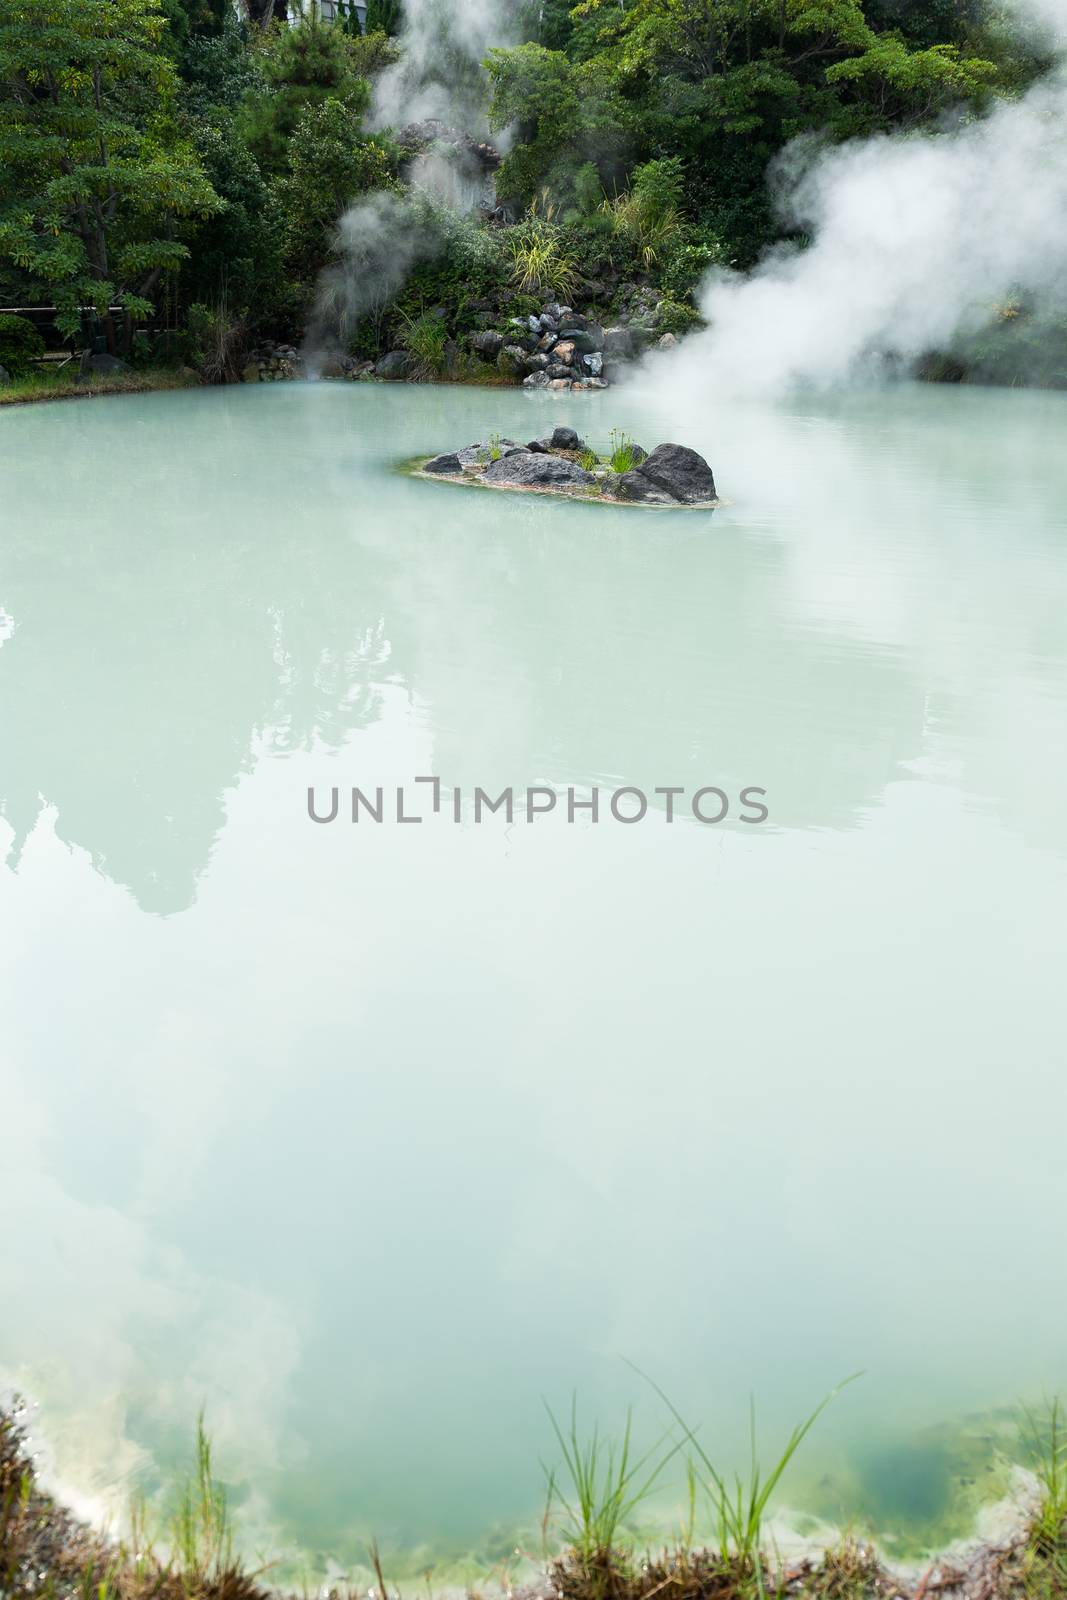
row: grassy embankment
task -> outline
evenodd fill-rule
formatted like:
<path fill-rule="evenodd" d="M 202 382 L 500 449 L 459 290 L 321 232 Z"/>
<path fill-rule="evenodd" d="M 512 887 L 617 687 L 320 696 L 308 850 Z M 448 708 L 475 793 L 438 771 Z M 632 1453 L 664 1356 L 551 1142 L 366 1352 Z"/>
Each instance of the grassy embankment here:
<path fill-rule="evenodd" d="M 73 362 L 67 367 L 38 369 L 0 385 L 0 406 L 58 400 L 85 398 L 103 394 L 124 393 L 140 393 L 164 389 L 175 389 L 198 386 L 199 379 L 174 368 L 149 368 L 108 375 L 98 375 L 87 381 L 78 381 L 78 366 Z"/>

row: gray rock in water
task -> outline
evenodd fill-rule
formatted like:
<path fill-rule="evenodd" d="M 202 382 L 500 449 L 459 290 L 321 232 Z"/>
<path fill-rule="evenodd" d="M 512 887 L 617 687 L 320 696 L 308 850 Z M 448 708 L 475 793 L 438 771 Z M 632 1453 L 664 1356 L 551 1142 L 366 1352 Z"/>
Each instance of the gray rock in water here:
<path fill-rule="evenodd" d="M 389 352 L 376 363 L 374 370 L 377 377 L 392 380 L 400 380 L 408 378 L 414 365 L 409 351 L 397 349 Z"/>
<path fill-rule="evenodd" d="M 484 475 L 486 482 L 531 487 L 544 487 L 562 489 L 585 487 L 595 482 L 593 476 L 575 463 L 559 456 L 527 451 L 506 456 L 490 464 Z"/>
<path fill-rule="evenodd" d="M 472 335 L 470 339 L 471 347 L 478 353 L 491 360 L 495 359 L 504 344 L 504 335 L 494 330 L 486 330 Z"/>
<path fill-rule="evenodd" d="M 547 442 L 549 448 L 558 449 L 581 450 L 585 448 L 584 442 L 573 428 L 562 426 L 557 426 Z"/>
<path fill-rule="evenodd" d="M 425 463 L 423 470 L 429 473 L 444 475 L 462 475 L 463 466 L 457 453 L 452 452 L 438 455 Z"/>
<path fill-rule="evenodd" d="M 479 441 L 454 452 L 461 467 L 472 465 L 487 465 L 492 459 L 493 449 L 498 450 L 502 456 L 524 451 L 526 447 L 511 439 L 504 438 L 492 441 Z"/>
<path fill-rule="evenodd" d="M 712 470 L 704 458 L 691 448 L 666 442 L 657 447 L 642 462 L 640 470 L 643 476 L 679 502 L 689 504 L 711 501 L 717 497 Z"/>
<path fill-rule="evenodd" d="M 542 388 L 548 385 L 549 380 L 546 372 L 542 371 L 537 371 L 529 374 L 523 381 L 523 386 L 529 388 Z"/>
<path fill-rule="evenodd" d="M 680 502 L 673 496 L 650 481 L 641 470 L 634 469 L 611 479 L 606 480 L 604 492 L 608 497 L 623 500 L 651 504 L 676 505 Z"/>

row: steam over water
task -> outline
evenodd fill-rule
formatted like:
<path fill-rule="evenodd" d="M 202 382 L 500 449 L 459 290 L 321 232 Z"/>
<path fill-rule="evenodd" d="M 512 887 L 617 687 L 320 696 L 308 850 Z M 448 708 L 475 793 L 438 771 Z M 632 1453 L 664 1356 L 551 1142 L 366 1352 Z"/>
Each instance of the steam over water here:
<path fill-rule="evenodd" d="M 700 403 L 712 394 L 746 392 L 775 397 L 797 386 L 826 388 L 916 359 L 988 327 L 1017 296 L 1037 314 L 1067 316 L 1067 72 L 1062 64 L 1023 97 L 1004 102 L 989 116 L 910 135 L 898 134 L 853 142 L 821 152 L 801 140 L 784 150 L 772 172 L 782 224 L 807 236 L 804 249 L 781 246 L 750 275 L 718 272 L 705 285 L 701 307 L 709 327 L 684 343 L 665 380 Z M 1067 0 L 1022 0 L 1013 7 L 1018 27 L 1061 54 L 1067 43 Z"/>
<path fill-rule="evenodd" d="M 261 386 L 30 408 L 0 416 L 4 557 L 0 572 L 1 870 L 0 1370 L 40 1399 L 55 1472 L 84 1495 L 113 1503 L 182 1460 L 201 1404 L 254 1545 L 362 1560 L 371 1530 L 404 1571 L 467 1548 L 487 1568 L 537 1521 L 551 1444 L 540 1396 L 614 1425 L 631 1399 L 644 1437 L 662 1418 L 627 1359 L 662 1382 L 724 1463 L 741 1447 L 752 1389 L 768 1446 L 846 1373 L 865 1370 L 818 1427 L 789 1495 L 823 1515 L 935 1538 L 988 1467 L 988 1424 L 958 1421 L 1063 1385 L 1067 1295 L 1059 1260 L 1064 1218 L 1062 1017 L 1067 564 L 1063 395 L 910 389 L 700 411 L 634 398 L 324 384 Z M 431 484 L 394 473 L 395 460 L 496 432 L 524 439 L 570 421 L 598 444 L 621 426 L 647 446 L 671 437 L 707 452 L 728 505 L 714 515 L 601 508 Z M 398 785 L 431 772 L 460 787 L 765 786 L 768 825 L 601 821 L 313 825 L 307 787 Z"/>

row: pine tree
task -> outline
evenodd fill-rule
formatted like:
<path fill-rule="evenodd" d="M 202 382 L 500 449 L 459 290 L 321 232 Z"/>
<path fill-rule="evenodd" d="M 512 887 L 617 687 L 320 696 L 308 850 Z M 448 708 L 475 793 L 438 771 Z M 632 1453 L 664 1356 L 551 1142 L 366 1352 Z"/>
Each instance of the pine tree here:
<path fill-rule="evenodd" d="M 401 0 L 368 0 L 366 15 L 365 31 L 369 34 L 379 30 L 391 36 L 397 36 L 401 31 L 403 23 L 403 16 Z"/>

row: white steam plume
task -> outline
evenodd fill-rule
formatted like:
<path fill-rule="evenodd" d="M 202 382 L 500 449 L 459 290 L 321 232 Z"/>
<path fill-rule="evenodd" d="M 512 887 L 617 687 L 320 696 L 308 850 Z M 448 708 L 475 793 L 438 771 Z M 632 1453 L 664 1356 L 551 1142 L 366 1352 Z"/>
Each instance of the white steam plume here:
<path fill-rule="evenodd" d="M 751 275 L 719 273 L 705 286 L 701 309 L 710 327 L 687 340 L 664 373 L 672 385 L 684 383 L 696 390 L 776 393 L 797 385 L 833 385 L 883 366 L 886 360 L 908 362 L 990 324 L 1003 300 L 1017 293 L 1043 310 L 1067 309 L 1067 77 L 1061 67 L 1018 101 L 1003 104 L 987 118 L 947 132 L 882 137 L 833 149 L 805 167 L 803 146 L 787 152 L 778 177 L 794 173 L 781 212 L 786 224 L 806 230 L 812 241 L 806 249 L 774 251 Z M 1031 0 L 1029 20 L 1060 44 L 1067 42 L 1067 0 Z"/>
<path fill-rule="evenodd" d="M 383 190 L 349 207 L 340 219 L 336 234 L 337 260 L 320 274 L 312 316 L 304 344 L 304 355 L 310 372 L 320 371 L 324 356 L 342 347 L 362 317 L 380 317 L 414 265 L 435 248 L 439 237 L 425 215 L 417 216 L 411 199 Z"/>
<path fill-rule="evenodd" d="M 518 0 L 412 0 L 404 0 L 404 20 L 400 37 L 401 59 L 378 76 L 372 111 L 372 125 L 379 128 L 435 119 L 481 137 L 486 132 L 483 60 L 490 47 L 518 43 L 520 29 Z"/>

